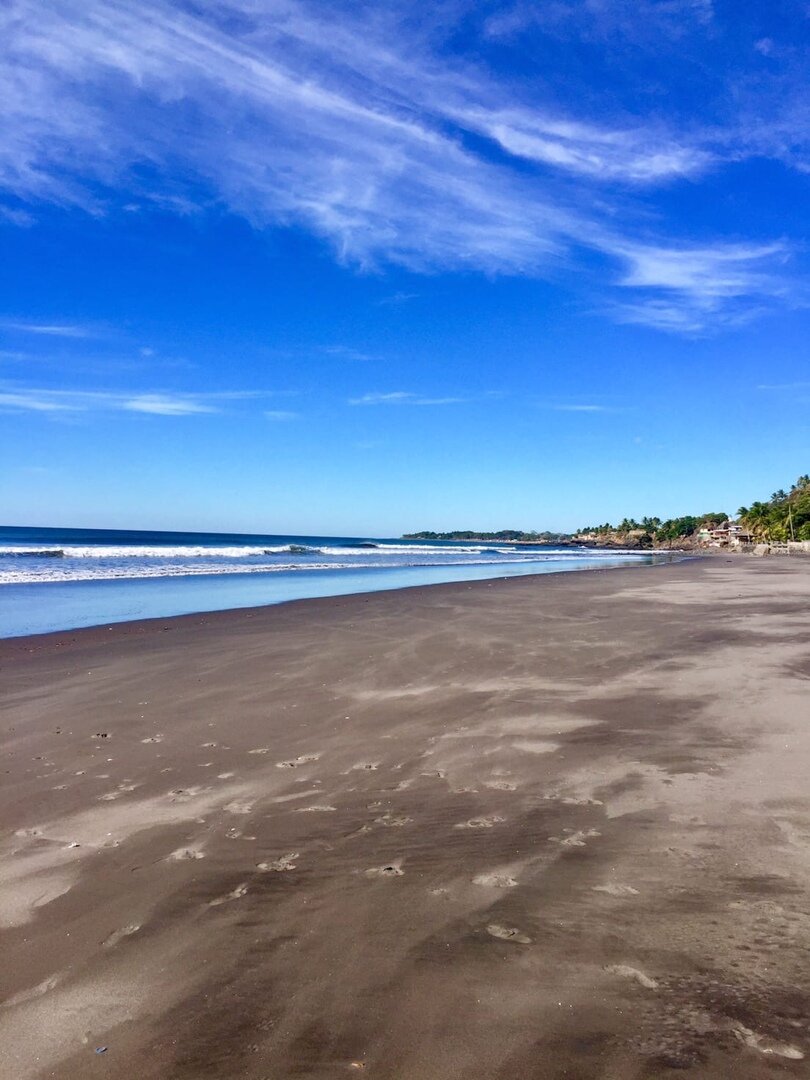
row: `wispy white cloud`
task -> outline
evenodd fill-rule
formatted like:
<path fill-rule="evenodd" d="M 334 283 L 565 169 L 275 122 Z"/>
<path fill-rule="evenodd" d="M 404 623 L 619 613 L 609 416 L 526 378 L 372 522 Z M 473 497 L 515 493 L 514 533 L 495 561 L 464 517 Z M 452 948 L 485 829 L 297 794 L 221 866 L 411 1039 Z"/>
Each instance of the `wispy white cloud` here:
<path fill-rule="evenodd" d="M 0 409 L 5 410 L 50 413 L 78 411 L 82 411 L 84 406 L 64 400 L 60 400 L 47 391 L 24 390 L 17 392 L 6 392 L 0 391 Z"/>
<path fill-rule="evenodd" d="M 618 281 L 619 287 L 637 294 L 632 301 L 613 301 L 610 308 L 618 321 L 646 325 L 657 329 L 696 334 L 717 325 L 739 325 L 760 314 L 767 302 L 799 303 L 806 299 L 804 288 L 788 281 L 784 271 L 791 258 L 791 251 L 784 242 L 765 244 L 722 244 L 694 247 L 631 243 L 619 240 L 612 243 L 612 254 L 623 262 L 625 268 Z"/>
<path fill-rule="evenodd" d="M 711 247 L 683 247 L 679 248 L 617 242 L 615 251 L 627 259 L 629 267 L 620 282 L 621 286 L 643 288 L 662 288 L 716 298 L 741 295 L 755 288 L 766 288 L 770 280 L 767 276 L 766 264 L 775 260 L 784 261 L 789 255 L 783 242 L 760 245 L 730 244 Z"/>
<path fill-rule="evenodd" d="M 636 45 L 652 40 L 659 44 L 663 38 L 677 43 L 694 30 L 703 30 L 714 21 L 714 0 L 561 0 L 540 4 L 527 0 L 515 0 L 486 18 L 485 27 L 487 33 L 496 38 L 512 38 L 536 28 L 552 34 L 567 35 L 574 31 L 579 38 L 592 41 L 623 39 Z"/>
<path fill-rule="evenodd" d="M 397 391 L 393 392 L 369 392 L 359 397 L 350 399 L 349 404 L 353 406 L 439 406 L 465 403 L 468 399 L 460 397 L 432 397 L 420 395 L 413 392 Z"/>
<path fill-rule="evenodd" d="M 8 384 L 0 387 L 0 409 L 6 411 L 23 411 L 56 414 L 71 414 L 97 412 L 126 412 L 168 417 L 181 417 L 217 413 L 223 410 L 224 403 L 268 396 L 265 392 L 247 391 L 233 391 L 218 393 L 191 393 L 145 392 L 130 393 L 102 390 L 71 390 L 25 387 Z"/>
<path fill-rule="evenodd" d="M 406 303 L 412 300 L 417 299 L 419 294 L 406 292 L 402 291 L 398 291 L 377 301 L 377 306 L 383 307 L 386 306 L 398 306 Z"/>
<path fill-rule="evenodd" d="M 374 354 L 363 351 L 350 346 L 342 345 L 332 345 L 328 346 L 323 346 L 321 350 L 326 355 L 342 359 L 357 361 L 369 361 L 377 358 Z"/>
<path fill-rule="evenodd" d="M 74 324 L 35 323 L 7 321 L 0 322 L 0 328 L 21 333 L 63 338 L 82 339 L 94 336 L 94 332 L 91 328 Z"/>
<path fill-rule="evenodd" d="M 124 410 L 163 416 L 183 416 L 217 412 L 219 408 L 193 399 L 162 394 L 142 394 L 113 403 Z"/>
<path fill-rule="evenodd" d="M 284 410 L 265 410 L 263 415 L 267 419 L 274 422 L 285 422 L 292 421 L 299 418 L 300 414 L 294 411 Z"/>
<path fill-rule="evenodd" d="M 44 20 L 36 0 L 8 0 L 0 13 L 0 39 L 5 61 L 0 77 L 6 132 L 0 150 L 0 188 L 31 209 L 44 200 L 103 214 L 112 203 L 130 210 L 152 203 L 181 214 L 223 207 L 258 226 L 301 225 L 332 245 L 339 259 L 366 268 L 392 262 L 418 272 L 443 269 L 545 276 L 592 265 L 594 253 L 622 266 L 620 287 L 635 297 L 607 307 L 614 317 L 680 333 L 706 327 L 746 302 L 752 309 L 783 300 L 793 285 L 773 245 L 695 245 L 689 254 L 667 239 L 638 241 L 643 219 L 649 232 L 647 207 L 634 211 L 635 192 L 692 177 L 749 153 L 794 154 L 789 129 L 775 135 L 762 125 L 704 132 L 664 121 L 655 109 L 637 118 L 583 105 L 577 116 L 514 80 L 503 83 L 482 66 L 454 61 L 396 4 L 352 9 L 297 0 L 220 0 L 204 5 L 141 0 L 54 0 Z M 573 25 L 629 35 L 636 23 L 667 28 L 708 25 L 714 18 L 710 0 L 643 0 L 642 5 L 602 0 L 562 0 L 552 5 L 518 3 L 485 24 L 488 35 L 508 36 L 532 23 L 547 31 Z M 434 18 L 470 17 L 476 7 L 459 0 Z"/>
<path fill-rule="evenodd" d="M 535 110 L 514 109 L 494 110 L 468 109 L 458 115 L 471 127 L 490 137 L 504 150 L 517 157 L 601 181 L 613 180 L 629 184 L 648 184 L 673 180 L 703 172 L 716 161 L 716 155 L 708 149 L 678 142 L 665 132 L 642 128 L 624 130 L 607 128 L 544 116 Z"/>
<path fill-rule="evenodd" d="M 19 227 L 27 227 L 33 225 L 36 220 L 35 216 L 28 211 L 21 209 L 0 204 L 0 220 Z"/>
<path fill-rule="evenodd" d="M 557 404 L 550 407 L 555 411 L 582 413 L 602 413 L 615 411 L 606 406 L 595 404 Z"/>

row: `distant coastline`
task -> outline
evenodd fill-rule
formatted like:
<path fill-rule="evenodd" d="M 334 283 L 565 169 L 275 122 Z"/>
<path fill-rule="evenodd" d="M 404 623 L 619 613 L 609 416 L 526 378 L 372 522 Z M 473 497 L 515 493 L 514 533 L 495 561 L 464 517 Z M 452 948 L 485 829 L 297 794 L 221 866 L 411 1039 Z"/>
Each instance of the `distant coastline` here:
<path fill-rule="evenodd" d="M 605 527 L 600 532 L 592 531 L 573 534 L 545 532 L 540 533 L 505 530 L 494 532 L 481 532 L 462 530 L 443 532 L 424 531 L 402 535 L 403 540 L 466 542 L 486 544 L 491 543 L 506 543 L 517 546 L 536 547 L 607 548 L 650 550 L 657 548 L 669 548 L 673 546 L 671 539 L 665 543 L 643 529 L 628 530 Z M 683 546 L 690 547 L 687 536 L 679 536 Z"/>
<path fill-rule="evenodd" d="M 429 530 L 402 535 L 405 540 L 500 542 L 602 548 L 627 548 L 644 550 L 739 546 L 751 542 L 810 543 L 810 474 L 804 473 L 788 489 L 778 489 L 765 501 L 756 501 L 737 510 L 736 521 L 725 510 L 666 519 L 650 516 L 638 520 L 627 516 L 618 524 L 606 523 L 582 527 L 574 533 L 528 531 L 507 529 L 495 532 L 464 530 L 437 532 Z"/>
<path fill-rule="evenodd" d="M 467 530 L 456 530 L 444 532 L 437 532 L 429 530 L 403 534 L 401 538 L 405 540 L 459 541 L 468 541 L 480 543 L 502 542 L 528 544 L 542 544 L 568 542 L 573 539 L 572 534 L 553 532 L 538 532 L 506 529 L 494 532 Z"/>

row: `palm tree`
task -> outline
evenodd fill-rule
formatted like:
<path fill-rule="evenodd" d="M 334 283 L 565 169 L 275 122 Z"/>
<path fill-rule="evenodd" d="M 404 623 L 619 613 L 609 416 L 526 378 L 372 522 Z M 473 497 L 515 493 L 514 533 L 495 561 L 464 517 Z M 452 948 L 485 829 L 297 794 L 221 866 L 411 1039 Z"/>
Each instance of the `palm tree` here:
<path fill-rule="evenodd" d="M 751 506 L 745 516 L 746 523 L 755 536 L 764 536 L 766 539 L 769 535 L 769 521 L 770 507 L 766 504 L 756 500 Z"/>

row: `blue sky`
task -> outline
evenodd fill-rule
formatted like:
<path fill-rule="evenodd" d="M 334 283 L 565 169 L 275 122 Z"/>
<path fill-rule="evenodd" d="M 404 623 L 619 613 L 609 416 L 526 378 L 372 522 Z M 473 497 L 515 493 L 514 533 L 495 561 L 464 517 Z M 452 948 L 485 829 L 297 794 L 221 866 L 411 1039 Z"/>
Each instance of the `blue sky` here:
<path fill-rule="evenodd" d="M 810 152 L 810 6 L 703 0 L 557 0 L 526 2 L 345 3 L 251 0 L 200 4 L 126 0 L 8 0 L 0 13 L 0 229 L 5 257 L 0 261 L 0 516 L 2 523 L 384 535 L 419 528 L 567 528 L 625 516 L 736 508 L 789 483 L 810 464 L 810 291 L 807 286 Z"/>

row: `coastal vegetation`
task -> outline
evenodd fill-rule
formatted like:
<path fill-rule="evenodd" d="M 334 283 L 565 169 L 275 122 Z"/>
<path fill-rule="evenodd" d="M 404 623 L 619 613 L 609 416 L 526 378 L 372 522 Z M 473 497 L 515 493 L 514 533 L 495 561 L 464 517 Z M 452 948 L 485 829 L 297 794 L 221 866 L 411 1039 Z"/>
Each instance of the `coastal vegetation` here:
<path fill-rule="evenodd" d="M 547 543 L 571 538 L 566 534 L 546 531 L 542 532 L 506 529 L 495 532 L 491 532 L 471 530 L 457 530 L 442 532 L 427 530 L 403 535 L 403 539 L 426 540 L 455 540 L 515 542 L 528 542 Z"/>
<path fill-rule="evenodd" d="M 781 489 L 773 493 L 768 501 L 755 501 L 748 507 L 743 506 L 738 509 L 738 519 L 757 539 L 779 541 L 795 540 L 800 541 L 810 541 L 810 475 L 804 474 L 798 478 L 789 491 Z"/>
<path fill-rule="evenodd" d="M 404 539 L 560 543 L 593 543 L 603 545 L 626 545 L 638 547 L 670 546 L 675 543 L 689 542 L 703 530 L 715 529 L 728 520 L 729 516 L 724 510 L 666 519 L 647 515 L 640 520 L 627 516 L 619 522 L 585 526 L 571 534 L 506 529 L 496 532 L 457 530 L 445 532 L 423 531 L 404 535 Z M 740 507 L 737 512 L 738 523 L 756 539 L 769 541 L 810 540 L 810 475 L 802 474 L 788 491 L 781 489 L 773 493 L 768 501 L 755 501 L 748 507 Z"/>
<path fill-rule="evenodd" d="M 656 543 L 665 543 L 691 537 L 704 527 L 713 529 L 729 518 L 726 512 L 710 512 L 702 515 L 689 515 L 663 520 L 657 517 L 645 517 L 640 521 L 626 517 L 616 525 L 609 523 L 581 528 L 575 536 L 579 539 L 584 539 L 590 536 L 613 536 L 617 538 L 634 536 L 642 540 L 646 538 L 651 546 Z"/>
<path fill-rule="evenodd" d="M 740 507 L 737 512 L 738 523 L 757 539 L 779 541 L 794 540 L 810 540 L 810 475 L 804 474 L 798 478 L 788 491 L 781 489 L 773 493 L 768 501 L 755 501 L 748 507 Z M 608 523 L 579 529 L 577 537 L 604 535 L 627 536 L 632 535 L 648 537 L 651 543 L 658 544 L 687 539 L 696 535 L 703 529 L 715 529 L 730 518 L 726 512 L 710 512 L 698 515 L 689 515 L 663 520 L 657 517 L 644 517 L 640 522 L 628 517 L 615 525 Z"/>

